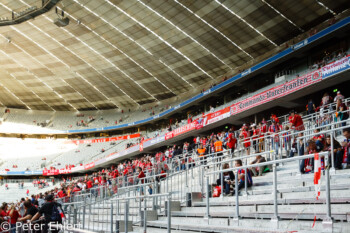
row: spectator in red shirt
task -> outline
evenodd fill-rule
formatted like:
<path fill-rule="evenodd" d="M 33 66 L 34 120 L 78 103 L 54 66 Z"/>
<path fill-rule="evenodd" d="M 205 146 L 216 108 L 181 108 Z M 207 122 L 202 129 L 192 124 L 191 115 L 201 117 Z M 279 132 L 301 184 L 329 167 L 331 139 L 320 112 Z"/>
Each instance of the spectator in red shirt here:
<path fill-rule="evenodd" d="M 300 115 L 294 113 L 296 112 L 292 111 L 291 110 L 290 115 L 292 118 L 291 124 L 291 128 L 292 128 L 296 131 L 303 131 L 304 129 L 303 121 Z"/>
<path fill-rule="evenodd" d="M 228 142 L 227 143 L 228 149 L 231 149 L 232 154 L 230 155 L 233 156 L 235 148 L 236 148 L 237 144 L 237 139 L 235 137 L 234 132 L 233 134 L 232 130 L 229 130 L 228 138 Z"/>
<path fill-rule="evenodd" d="M 243 127 L 240 136 L 241 139 L 244 139 L 244 147 L 246 148 L 247 154 L 248 156 L 250 153 L 250 147 L 251 145 L 248 132 L 247 132 L 245 127 Z"/>
<path fill-rule="evenodd" d="M 279 119 L 278 118 L 275 114 L 271 113 L 270 119 L 271 121 L 277 123 L 275 124 L 279 123 Z"/>
<path fill-rule="evenodd" d="M 264 137 L 267 131 L 267 127 L 266 123 L 262 121 L 263 122 L 259 123 L 259 138 L 260 136 L 259 143 L 259 152 L 261 152 L 265 150 L 264 139 Z"/>
<path fill-rule="evenodd" d="M 11 233 L 16 233 L 15 226 L 16 228 L 16 223 L 19 217 L 19 214 L 17 210 L 16 209 L 14 204 L 13 203 L 9 209 L 8 208 L 7 216 L 11 217 L 10 218 L 11 229 L 12 228 L 14 229 L 9 232 Z"/>
<path fill-rule="evenodd" d="M 77 184 L 72 191 L 72 193 L 80 192 L 81 190 Z"/>
<path fill-rule="evenodd" d="M 87 184 L 87 189 L 91 189 L 93 187 L 93 183 L 91 179 L 89 179 L 86 184 Z"/>

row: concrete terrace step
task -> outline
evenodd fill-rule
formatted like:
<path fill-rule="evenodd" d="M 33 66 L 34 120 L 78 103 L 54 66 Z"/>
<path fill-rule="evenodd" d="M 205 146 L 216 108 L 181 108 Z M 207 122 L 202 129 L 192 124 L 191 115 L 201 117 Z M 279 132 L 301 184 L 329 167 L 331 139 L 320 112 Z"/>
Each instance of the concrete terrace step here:
<path fill-rule="evenodd" d="M 254 233 L 252 232 L 269 233 L 287 233 L 287 231 L 283 230 L 279 230 L 269 229 L 265 230 L 256 228 L 238 227 L 229 226 L 215 225 L 201 225 L 197 224 L 172 223 L 171 228 L 176 230 L 180 230 L 180 232 L 186 231 L 205 232 L 243 232 L 247 233 L 249 232 Z M 166 228 L 167 226 L 167 222 L 165 221 L 151 221 L 147 223 L 147 226 L 162 228 Z"/>
<path fill-rule="evenodd" d="M 279 229 L 281 229 L 289 231 L 293 231 L 298 230 L 298 232 L 320 232 L 323 230 L 322 221 L 316 221 L 314 226 L 312 229 L 313 221 L 297 220 L 299 221 L 291 220 L 283 220 L 283 219 L 279 221 Z M 237 224 L 231 217 L 230 219 L 224 218 L 211 218 L 207 219 L 207 218 L 176 217 L 172 216 L 172 224 L 177 224 L 182 225 L 180 224 L 186 223 L 195 224 L 203 226 L 213 225 L 228 226 L 236 226 Z M 269 231 L 272 225 L 270 219 L 265 220 L 261 219 L 239 219 L 239 227 L 246 228 L 251 228 L 253 225 L 257 228 L 262 228 Z M 350 232 L 349 223 L 345 222 L 334 222 L 334 232 Z M 167 221 L 166 217 L 160 217 L 158 221 Z"/>
<path fill-rule="evenodd" d="M 292 219 L 298 216 L 299 219 L 308 219 L 313 220 L 314 216 L 320 217 L 325 216 L 326 210 L 326 205 L 317 205 L 310 203 L 310 204 L 278 205 L 278 213 L 281 218 Z M 269 218 L 273 217 L 274 209 L 274 205 L 253 205 L 251 206 L 240 206 L 239 210 L 241 217 L 260 218 Z M 172 215 L 176 216 L 199 217 L 203 217 L 206 212 L 206 207 L 184 207 L 179 211 L 173 211 Z M 349 213 L 350 204 L 334 204 L 331 206 L 332 216 L 337 220 L 345 220 L 349 219 Z M 210 208 L 210 215 L 214 217 L 235 217 L 235 206 L 214 206 Z"/>

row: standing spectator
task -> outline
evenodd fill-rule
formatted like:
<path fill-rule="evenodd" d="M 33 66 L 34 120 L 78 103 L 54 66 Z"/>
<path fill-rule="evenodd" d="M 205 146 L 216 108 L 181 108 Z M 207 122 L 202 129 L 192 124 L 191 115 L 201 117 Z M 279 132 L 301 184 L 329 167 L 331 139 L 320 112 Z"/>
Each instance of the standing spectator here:
<path fill-rule="evenodd" d="M 45 219 L 45 223 L 44 228 L 42 232 L 45 233 L 49 232 L 49 224 L 51 223 L 58 224 L 62 224 L 63 211 L 61 206 L 62 205 L 54 201 L 54 196 L 50 194 L 45 198 L 46 202 L 32 218 L 31 221 L 32 222 L 38 219 L 43 215 L 44 215 Z M 60 230 L 56 230 L 50 229 L 50 233 L 58 233 L 59 231 Z"/>
<path fill-rule="evenodd" d="M 10 233 L 16 233 L 16 223 L 19 217 L 19 214 L 14 204 L 12 204 L 8 210 L 7 214 L 10 218 L 10 222 L 12 230 L 11 229 Z"/>
<path fill-rule="evenodd" d="M 247 155 L 250 155 L 250 148 L 251 144 L 250 142 L 249 135 L 245 127 L 242 127 L 242 132 L 241 130 L 240 138 L 244 140 L 244 146 L 247 152 Z"/>
<path fill-rule="evenodd" d="M 289 155 L 291 150 L 291 138 L 289 128 L 288 126 L 285 126 L 284 131 L 285 129 L 285 133 L 283 133 L 283 140 L 284 146 L 286 153 L 286 155 Z"/>
<path fill-rule="evenodd" d="M 237 139 L 235 137 L 234 132 L 233 134 L 232 130 L 229 130 L 228 138 L 227 143 L 228 149 L 230 149 L 232 154 L 231 153 L 231 157 L 233 157 L 234 153 L 235 148 L 236 150 L 237 143 Z"/>
<path fill-rule="evenodd" d="M 275 154 L 278 155 L 279 143 L 279 128 L 274 121 L 273 121 L 271 125 L 269 127 L 268 133 L 270 136 L 271 144 L 273 149 L 274 148 L 275 150 Z"/>
<path fill-rule="evenodd" d="M 222 152 L 223 150 L 223 144 L 221 140 L 219 140 L 216 136 L 214 139 L 214 145 L 216 154 L 217 152 L 216 156 L 220 158 L 219 159 L 220 161 L 223 154 Z"/>
<path fill-rule="evenodd" d="M 200 144 L 199 148 L 197 150 L 198 158 L 199 156 L 202 165 L 205 164 L 206 164 L 205 157 L 204 157 L 206 153 L 206 149 L 204 147 L 203 149 L 203 144 Z"/>
<path fill-rule="evenodd" d="M 252 134 L 253 146 L 255 153 L 258 153 L 259 149 L 258 151 L 258 142 L 259 132 L 259 128 L 258 130 L 255 124 L 253 124 L 252 127 Z"/>
<path fill-rule="evenodd" d="M 294 110 L 293 109 L 290 113 L 291 119 L 291 128 L 295 130 L 296 131 L 303 131 L 305 129 L 304 126 L 303 121 L 300 115 L 296 114 Z"/>
<path fill-rule="evenodd" d="M 342 99 L 339 98 L 337 101 L 336 106 L 336 121 L 343 121 L 347 119 L 348 119 L 349 115 L 347 106 L 343 103 Z M 345 126 L 346 124 L 346 122 L 342 122 L 341 125 L 341 126 Z"/>
<path fill-rule="evenodd" d="M 265 150 L 264 138 L 267 131 L 267 127 L 266 123 L 262 121 L 263 122 L 259 123 L 259 138 L 260 136 L 259 143 L 259 152 L 261 152 Z"/>
<path fill-rule="evenodd" d="M 320 108 L 327 109 L 330 107 L 328 106 L 331 102 L 332 104 L 332 97 L 328 95 L 330 94 L 326 93 L 325 93 L 322 98 L 320 106 Z M 330 109 L 331 111 L 331 108 Z"/>
<path fill-rule="evenodd" d="M 18 219 L 18 221 L 23 222 L 27 222 L 27 220 L 31 220 L 34 215 L 38 212 L 38 209 L 34 206 L 30 200 L 28 200 L 24 202 L 24 206 L 26 211 L 25 214 L 25 216 L 22 216 L 22 217 Z M 36 225 L 32 227 L 39 227 L 39 224 L 34 224 Z"/>
<path fill-rule="evenodd" d="M 336 96 L 334 98 L 334 102 L 337 102 L 339 99 L 342 100 L 344 99 L 344 96 L 340 93 L 342 92 L 338 91 Z"/>
<path fill-rule="evenodd" d="M 316 109 L 315 105 L 312 99 L 309 99 L 307 106 L 307 113 L 308 115 L 311 114 L 315 113 Z"/>

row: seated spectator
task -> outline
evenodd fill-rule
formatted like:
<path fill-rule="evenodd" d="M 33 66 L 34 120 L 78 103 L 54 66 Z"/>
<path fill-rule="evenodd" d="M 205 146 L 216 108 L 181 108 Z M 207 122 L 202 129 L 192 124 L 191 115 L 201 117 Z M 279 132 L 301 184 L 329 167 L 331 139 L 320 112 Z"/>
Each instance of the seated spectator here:
<path fill-rule="evenodd" d="M 248 168 L 247 170 L 247 174 L 246 175 L 245 170 L 246 169 L 239 169 L 238 171 L 237 169 L 238 186 L 238 190 L 243 189 L 241 188 L 245 187 L 245 176 L 247 175 L 247 183 L 247 187 L 251 187 L 253 184 L 253 180 L 250 172 Z M 241 167 L 242 165 L 242 160 L 236 160 L 235 165 L 235 167 Z M 233 195 L 235 195 L 235 190 L 234 188 Z"/>
<path fill-rule="evenodd" d="M 333 138 L 333 142 L 334 164 L 334 168 L 336 169 L 340 169 L 342 168 L 343 156 L 344 153 L 341 146 L 339 142 Z M 328 151 L 332 152 L 331 151 L 332 147 L 331 146 L 331 137 L 328 135 L 326 138 L 325 149 L 323 150 Z M 329 161 L 331 161 L 330 159 Z"/>
<path fill-rule="evenodd" d="M 317 145 L 315 141 L 312 139 L 311 138 L 308 142 L 308 145 L 306 149 L 307 150 L 306 154 L 314 154 L 319 152 L 324 148 L 322 147 Z M 304 160 L 304 167 L 302 171 L 302 173 L 310 173 L 314 171 L 313 169 L 314 163 L 314 158 L 308 158 Z"/>
<path fill-rule="evenodd" d="M 255 176 L 262 176 L 263 173 L 266 168 L 266 165 L 263 166 L 253 167 L 250 169 L 254 177 Z M 265 157 L 261 156 L 262 155 L 257 155 L 255 160 L 254 160 L 249 164 L 257 164 L 261 163 L 266 162 L 266 161 Z"/>
<path fill-rule="evenodd" d="M 230 193 L 230 185 L 233 184 L 234 184 L 234 175 L 233 171 L 223 172 L 223 180 L 224 194 L 227 195 Z M 217 186 L 221 186 L 221 173 L 219 176 L 219 179 L 217 179 Z M 229 168 L 229 164 L 228 163 L 224 163 L 222 169 L 227 169 Z"/>

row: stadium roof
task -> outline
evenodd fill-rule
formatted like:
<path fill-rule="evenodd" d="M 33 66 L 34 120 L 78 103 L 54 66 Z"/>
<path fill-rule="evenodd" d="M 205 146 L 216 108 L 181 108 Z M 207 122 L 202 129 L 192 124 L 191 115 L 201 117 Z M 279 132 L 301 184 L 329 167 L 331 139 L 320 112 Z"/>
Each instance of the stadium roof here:
<path fill-rule="evenodd" d="M 38 110 L 67 111 L 93 109 L 125 108 L 162 100 L 178 95 L 220 76 L 241 65 L 269 51 L 284 42 L 343 11 L 350 6 L 347 0 L 315 0 L 289 1 L 267 0 L 170 0 L 166 1 L 154 0 L 62 0 L 57 4 L 58 16 L 54 7 L 48 12 L 19 24 L 0 27 L 0 106 Z M 13 11 L 17 12 L 41 4 L 42 0 L 0 0 L 0 17 L 10 17 Z M 58 18 L 62 11 L 71 20 L 67 27 L 58 27 L 52 21 Z"/>

